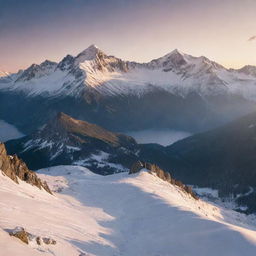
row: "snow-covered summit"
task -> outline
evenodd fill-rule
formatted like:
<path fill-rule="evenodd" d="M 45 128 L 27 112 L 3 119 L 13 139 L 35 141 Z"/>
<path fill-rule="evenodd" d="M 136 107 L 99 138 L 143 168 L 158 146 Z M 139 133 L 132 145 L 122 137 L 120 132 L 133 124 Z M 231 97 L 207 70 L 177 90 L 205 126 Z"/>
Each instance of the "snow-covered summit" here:
<path fill-rule="evenodd" d="M 176 49 L 162 57 L 153 60 L 147 63 L 139 63 L 127 61 L 106 54 L 95 45 L 91 45 L 76 56 L 67 55 L 59 64 L 47 61 L 38 65 L 34 64 L 30 67 L 22 72 L 18 73 L 11 77 L 16 78 L 3 82 L 0 81 L 0 90 L 6 90 L 25 91 L 28 95 L 61 96 L 74 96 L 76 97 L 83 96 L 86 91 L 93 91 L 102 96 L 115 95 L 141 95 L 153 90 L 162 90 L 170 92 L 177 95 L 185 96 L 190 93 L 195 93 L 205 96 L 220 95 L 226 94 L 237 95 L 256 100 L 256 86 L 255 67 L 249 67 L 239 70 L 230 70 L 203 56 L 196 57 L 183 53 Z"/>
<path fill-rule="evenodd" d="M 21 75 L 17 78 L 16 82 L 25 82 L 30 80 L 33 79 L 41 78 L 41 77 L 49 75 L 54 71 L 57 66 L 57 63 L 47 60 L 45 60 L 45 61 L 38 65 L 37 64 L 33 64 L 28 68 L 21 73 Z"/>
<path fill-rule="evenodd" d="M 177 49 L 176 49 L 171 52 L 157 59 L 152 60 L 149 64 L 148 62 L 148 66 L 152 68 L 164 68 L 166 72 L 167 70 L 168 72 L 168 67 L 169 69 L 173 68 L 177 68 L 177 69 L 187 64 L 187 61 L 184 53 L 182 53 Z"/>
<path fill-rule="evenodd" d="M 9 72 L 3 71 L 0 70 L 0 77 L 5 77 L 10 75 Z"/>
<path fill-rule="evenodd" d="M 12 74 L 8 72 L 4 71 L 1 71 L 0 69 L 0 86 L 1 88 L 1 84 L 6 84 L 4 83 L 8 84 L 12 81 L 11 78 Z"/>
<path fill-rule="evenodd" d="M 78 54 L 76 58 L 78 62 L 82 62 L 86 60 L 92 60 L 96 58 L 98 54 L 99 55 L 105 55 L 105 53 L 99 49 L 96 45 L 93 44 L 91 45 L 83 51 L 82 52 Z"/>
<path fill-rule="evenodd" d="M 238 72 L 245 73 L 243 74 L 250 75 L 256 77 L 256 66 L 248 65 L 245 66 L 238 70 Z"/>

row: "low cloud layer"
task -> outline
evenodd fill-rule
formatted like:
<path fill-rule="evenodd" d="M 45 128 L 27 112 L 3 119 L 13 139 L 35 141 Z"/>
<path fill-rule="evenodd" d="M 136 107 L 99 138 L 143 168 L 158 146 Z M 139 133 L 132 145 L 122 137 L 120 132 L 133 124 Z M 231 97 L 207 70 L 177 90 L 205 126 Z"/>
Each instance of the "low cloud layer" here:
<path fill-rule="evenodd" d="M 170 145 L 177 141 L 178 141 L 187 137 L 191 135 L 193 135 L 189 133 L 184 131 L 168 130 L 143 130 L 139 131 L 133 131 L 127 132 L 127 135 L 129 135 L 135 138 L 138 143 L 157 143 L 164 146 Z"/>
<path fill-rule="evenodd" d="M 256 39 L 256 35 L 255 35 L 251 37 L 247 40 L 250 41 L 255 41 Z"/>

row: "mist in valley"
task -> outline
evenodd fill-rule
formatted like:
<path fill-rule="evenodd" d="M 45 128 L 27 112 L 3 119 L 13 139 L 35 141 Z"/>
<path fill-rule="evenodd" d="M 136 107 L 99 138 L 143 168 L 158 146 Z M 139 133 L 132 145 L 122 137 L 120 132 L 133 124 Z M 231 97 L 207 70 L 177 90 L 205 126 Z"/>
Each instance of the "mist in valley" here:
<path fill-rule="evenodd" d="M 170 145 L 174 143 L 187 137 L 193 135 L 190 133 L 185 131 L 171 130 L 167 129 L 165 130 L 148 130 L 134 131 L 126 132 L 126 134 L 133 137 L 139 143 L 143 143 L 141 144 L 148 143 L 156 143 L 165 146 Z"/>

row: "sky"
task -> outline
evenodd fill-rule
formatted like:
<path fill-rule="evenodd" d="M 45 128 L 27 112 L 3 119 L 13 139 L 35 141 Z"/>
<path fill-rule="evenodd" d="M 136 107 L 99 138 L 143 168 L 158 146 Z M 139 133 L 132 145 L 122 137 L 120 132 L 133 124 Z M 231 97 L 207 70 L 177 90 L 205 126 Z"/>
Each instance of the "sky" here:
<path fill-rule="evenodd" d="M 176 48 L 183 52 L 196 56 L 205 56 L 227 67 L 239 68 L 245 65 L 256 65 L 256 0 L 250 0 L 0 0 L 0 70 L 13 72 L 27 67 L 34 63 L 40 63 L 46 59 L 59 61 L 68 54 L 76 55 L 90 45 L 95 44 L 106 53 L 123 59 L 144 62 L 160 57 Z"/>

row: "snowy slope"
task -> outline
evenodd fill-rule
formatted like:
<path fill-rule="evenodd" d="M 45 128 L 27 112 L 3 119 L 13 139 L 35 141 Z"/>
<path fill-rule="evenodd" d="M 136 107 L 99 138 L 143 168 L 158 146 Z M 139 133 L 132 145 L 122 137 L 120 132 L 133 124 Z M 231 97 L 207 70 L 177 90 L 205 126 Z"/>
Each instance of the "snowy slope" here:
<path fill-rule="evenodd" d="M 0 90 L 22 91 L 31 96 L 41 95 L 45 96 L 64 96 L 69 95 L 77 97 L 82 95 L 85 90 L 92 90 L 104 96 L 119 95 L 142 95 L 148 92 L 158 89 L 164 90 L 178 95 L 185 96 L 189 93 L 195 92 L 201 95 L 222 95 L 228 93 L 242 95 L 250 99 L 256 99 L 256 84 L 255 67 L 247 67 L 237 70 L 230 70 L 204 57 L 194 57 L 175 50 L 164 56 L 147 63 L 140 63 L 124 61 L 113 56 L 109 56 L 95 46 L 93 44 L 75 57 L 68 55 L 58 64 L 53 62 L 45 61 L 39 65 L 33 64 L 28 69 L 12 75 L 10 80 L 0 79 Z"/>
<path fill-rule="evenodd" d="M 41 171 L 41 178 L 46 180 L 51 187 L 56 193 L 52 196 L 28 184 L 21 182 L 20 186 L 0 174 L 0 194 L 1 200 L 0 217 L 0 255 L 52 255 L 71 256 L 75 255 L 126 256 L 136 255 L 141 256 L 181 256 L 185 255 L 196 256 L 214 255 L 227 256 L 254 255 L 256 251 L 256 235 L 255 220 L 246 219 L 244 215 L 222 209 L 200 200 L 196 201 L 176 187 L 145 171 L 132 175 L 126 173 L 104 176 L 93 174 L 86 168 L 75 166 L 58 166 Z M 40 248 L 36 245 L 25 245 L 15 238 L 10 237 L 3 231 L 16 226 L 22 226 L 35 235 L 50 236 L 57 241 L 56 245 L 45 246 Z"/>
<path fill-rule="evenodd" d="M 17 240 L 17 241 L 10 237 L 9 234 L 0 228 L 0 255 L 6 256 L 7 255 L 18 255 L 35 256 L 39 256 L 43 254 L 38 251 L 32 250 L 30 250 L 32 249 L 25 244 Z"/>

